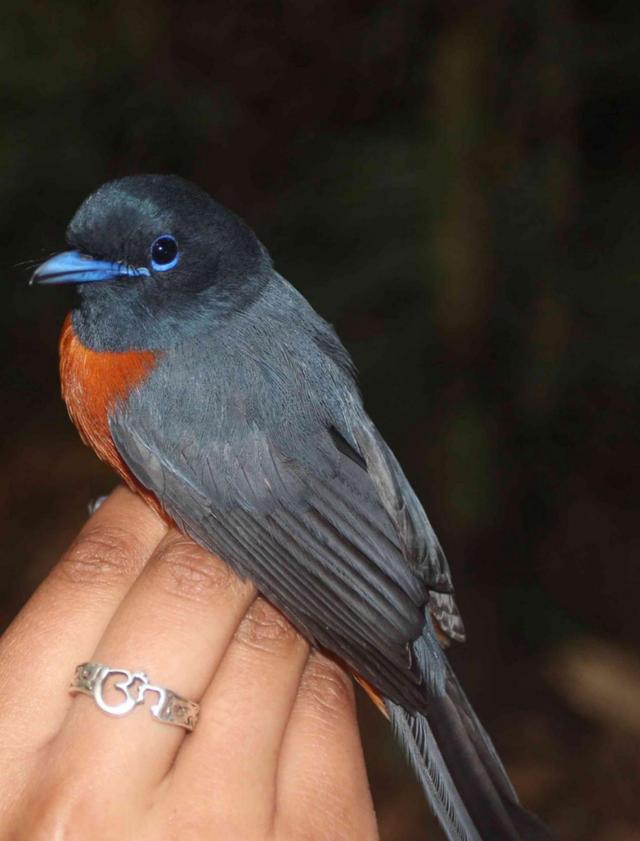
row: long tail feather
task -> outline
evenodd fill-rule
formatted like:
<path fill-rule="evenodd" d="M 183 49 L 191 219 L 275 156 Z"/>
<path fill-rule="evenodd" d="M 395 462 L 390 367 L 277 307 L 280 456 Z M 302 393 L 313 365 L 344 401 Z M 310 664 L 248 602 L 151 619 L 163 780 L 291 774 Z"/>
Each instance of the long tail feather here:
<path fill-rule="evenodd" d="M 401 707 L 388 700 L 386 706 L 394 732 L 406 752 L 409 761 L 446 836 L 449 841 L 482 841 L 451 777 L 426 718 L 419 714 L 413 715 L 408 713 Z"/>
<path fill-rule="evenodd" d="M 488 735 L 480 723 L 447 663 L 445 694 L 430 697 L 428 716 L 409 712 L 389 700 L 385 702 L 393 728 L 405 751 L 432 808 L 442 827 L 448 841 L 552 841 L 553 836 L 543 823 L 522 807 Z"/>

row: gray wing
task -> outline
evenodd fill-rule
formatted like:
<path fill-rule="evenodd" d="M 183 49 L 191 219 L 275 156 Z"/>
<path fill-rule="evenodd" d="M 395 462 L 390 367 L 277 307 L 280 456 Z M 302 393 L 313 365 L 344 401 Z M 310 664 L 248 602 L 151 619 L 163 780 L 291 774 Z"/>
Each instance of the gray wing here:
<path fill-rule="evenodd" d="M 273 329 L 266 330 L 262 345 L 259 332 L 264 319 L 254 319 L 249 326 L 203 349 L 219 368 L 218 374 L 173 358 L 171 367 L 160 364 L 149 379 L 109 419 L 115 446 L 137 479 L 154 493 L 177 526 L 224 560 L 242 577 L 248 577 L 315 644 L 336 653 L 387 697 L 415 710 L 425 704 L 424 683 L 440 684 L 445 677 L 431 620 L 432 614 L 446 634 L 460 639 L 464 631 L 453 599 L 449 568 L 428 520 L 400 468 L 365 413 L 348 372 L 324 348 L 291 336 L 291 327 L 273 342 Z M 324 341 L 338 341 L 325 331 Z"/>
<path fill-rule="evenodd" d="M 384 695 L 417 710 L 424 702 L 423 680 L 437 681 L 439 676 L 426 674 L 423 659 L 413 650 L 413 642 L 432 633 L 426 607 L 431 597 L 424 583 L 406 561 L 396 528 L 380 501 L 376 482 L 370 477 L 366 463 L 343 452 L 336 446 L 337 434 L 328 431 L 321 441 L 309 442 L 321 456 L 314 471 L 278 450 L 260 430 L 254 430 L 241 448 L 212 440 L 201 447 L 164 447 L 159 435 L 121 415 L 112 420 L 112 432 L 117 448 L 138 480 L 154 492 L 176 525 L 223 559 L 241 576 L 251 578 L 263 594 L 279 607 L 314 643 L 339 655 Z M 436 658 L 426 670 L 439 666 Z"/>

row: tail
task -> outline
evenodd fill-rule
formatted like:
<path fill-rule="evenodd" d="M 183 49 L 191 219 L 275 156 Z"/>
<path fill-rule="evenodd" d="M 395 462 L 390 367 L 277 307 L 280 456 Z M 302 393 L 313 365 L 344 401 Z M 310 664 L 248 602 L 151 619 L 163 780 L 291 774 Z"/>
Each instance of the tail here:
<path fill-rule="evenodd" d="M 447 663 L 445 694 L 429 697 L 428 716 L 409 712 L 387 699 L 385 704 L 396 735 L 402 745 L 448 841 L 552 841 L 553 836 L 544 824 L 520 805 L 518 798 L 488 735 L 480 723 L 451 669 Z"/>

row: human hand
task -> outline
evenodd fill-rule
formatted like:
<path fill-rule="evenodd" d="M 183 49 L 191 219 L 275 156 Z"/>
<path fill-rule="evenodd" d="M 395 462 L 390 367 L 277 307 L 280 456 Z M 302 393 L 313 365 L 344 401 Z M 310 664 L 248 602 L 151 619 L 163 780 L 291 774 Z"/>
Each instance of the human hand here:
<path fill-rule="evenodd" d="M 119 488 L 88 521 L 82 532 L 0 640 L 0 838 L 24 841 L 137 839 L 144 841 L 223 839 L 227 841 L 323 841 L 374 841 L 378 836 L 356 721 L 352 683 L 340 667 L 313 651 L 277 611 L 256 595 L 254 586 L 235 577 L 223 563 L 165 525 L 139 498 Z M 107 717 L 90 698 L 66 692 L 77 664 L 91 660 L 131 670 L 143 669 L 153 682 L 201 704 L 200 720 L 193 733 L 160 723 L 149 714 L 149 702 L 122 718 Z M 114 702 L 124 697 L 114 689 Z"/>

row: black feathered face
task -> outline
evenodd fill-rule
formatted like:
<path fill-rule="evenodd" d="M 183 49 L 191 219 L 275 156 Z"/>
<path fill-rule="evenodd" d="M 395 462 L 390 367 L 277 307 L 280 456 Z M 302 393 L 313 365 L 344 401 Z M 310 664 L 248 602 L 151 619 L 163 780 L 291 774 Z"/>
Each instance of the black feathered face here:
<path fill-rule="evenodd" d="M 73 325 L 81 341 L 95 350 L 164 349 L 203 330 L 215 329 L 218 322 L 251 303 L 268 281 L 272 264 L 265 249 L 245 223 L 189 182 L 175 176 L 145 175 L 128 177 L 103 185 L 82 204 L 67 229 L 67 241 L 73 250 L 58 255 L 39 267 L 32 280 L 42 284 L 77 283 L 80 294 L 80 305 L 73 313 Z"/>

